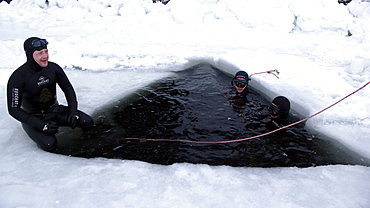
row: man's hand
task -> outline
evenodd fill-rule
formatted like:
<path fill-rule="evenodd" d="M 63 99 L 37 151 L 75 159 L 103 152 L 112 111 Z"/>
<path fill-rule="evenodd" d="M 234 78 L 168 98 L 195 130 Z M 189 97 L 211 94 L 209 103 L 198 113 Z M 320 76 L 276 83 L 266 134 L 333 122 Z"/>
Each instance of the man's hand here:
<path fill-rule="evenodd" d="M 58 132 L 59 126 L 55 124 L 57 123 L 52 122 L 47 122 L 43 127 L 42 131 L 48 134 L 56 134 Z"/>
<path fill-rule="evenodd" d="M 69 125 L 73 130 L 75 128 L 79 119 L 79 115 L 77 111 L 74 111 L 73 113 L 72 111 L 68 117 L 68 121 Z"/>

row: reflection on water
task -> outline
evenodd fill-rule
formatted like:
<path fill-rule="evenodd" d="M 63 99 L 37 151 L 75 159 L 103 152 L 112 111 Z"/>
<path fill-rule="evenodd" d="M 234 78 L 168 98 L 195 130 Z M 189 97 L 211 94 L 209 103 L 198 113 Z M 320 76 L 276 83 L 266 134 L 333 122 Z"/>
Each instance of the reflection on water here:
<path fill-rule="evenodd" d="M 246 141 L 224 144 L 198 144 L 179 142 L 162 142 L 127 140 L 123 138 L 171 139 L 175 140 L 184 139 L 198 141 L 224 141 L 244 138 L 265 133 L 275 129 L 271 123 L 267 109 L 269 102 L 251 88 L 246 98 L 236 96 L 230 84 L 231 78 L 209 64 L 201 64 L 180 72 L 173 77 L 167 78 L 138 91 L 134 94 L 116 102 L 95 113 L 96 127 L 84 132 L 80 130 L 64 130 L 59 136 L 61 154 L 90 158 L 95 157 L 101 157 L 137 160 L 166 165 L 180 162 L 199 163 L 214 165 L 249 166 L 265 167 L 288 166 L 308 167 L 317 165 L 338 164 L 361 164 L 361 160 L 354 158 L 326 141 L 314 137 L 306 132 L 302 126 L 294 126 L 267 136 Z"/>

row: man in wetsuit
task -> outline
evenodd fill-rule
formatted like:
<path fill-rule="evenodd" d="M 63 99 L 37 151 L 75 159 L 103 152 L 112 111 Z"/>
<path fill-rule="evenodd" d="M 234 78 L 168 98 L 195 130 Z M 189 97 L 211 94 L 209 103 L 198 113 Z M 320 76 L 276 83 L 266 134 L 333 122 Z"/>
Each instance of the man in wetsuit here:
<path fill-rule="evenodd" d="M 248 72 L 242 71 L 238 71 L 235 75 L 231 82 L 232 86 L 234 86 L 235 90 L 236 90 L 238 95 L 245 95 L 247 93 L 248 89 L 247 90 L 248 84 L 248 83 L 250 79 L 247 73 Z"/>
<path fill-rule="evenodd" d="M 236 90 L 236 94 L 235 95 L 232 99 L 232 104 L 235 111 L 239 112 L 243 110 L 243 107 L 247 101 L 246 96 L 248 92 L 248 83 L 250 79 L 248 75 L 245 71 L 238 71 L 235 75 L 231 82 L 231 84 L 234 88 Z"/>
<path fill-rule="evenodd" d="M 61 67 L 55 63 L 47 61 L 49 58 L 47 46 L 48 42 L 44 39 L 36 37 L 30 37 L 24 43 L 24 49 L 28 60 L 16 70 L 12 74 L 9 79 L 7 89 L 7 99 L 8 111 L 11 116 L 22 123 L 22 127 L 28 135 L 38 146 L 44 150 L 52 152 L 57 151 L 57 140 L 55 135 L 58 131 L 59 126 L 69 126 L 72 128 L 79 127 L 86 128 L 94 125 L 93 119 L 84 112 L 77 110 L 78 105 L 76 95 L 74 89 L 66 75 Z M 69 106 L 59 105 L 57 100 L 56 87 L 57 83 L 64 93 Z"/>
<path fill-rule="evenodd" d="M 274 98 L 269 107 L 271 120 L 274 125 L 279 128 L 294 122 L 298 119 L 293 117 L 289 115 L 290 107 L 290 102 L 286 97 L 282 96 L 278 96 Z"/>

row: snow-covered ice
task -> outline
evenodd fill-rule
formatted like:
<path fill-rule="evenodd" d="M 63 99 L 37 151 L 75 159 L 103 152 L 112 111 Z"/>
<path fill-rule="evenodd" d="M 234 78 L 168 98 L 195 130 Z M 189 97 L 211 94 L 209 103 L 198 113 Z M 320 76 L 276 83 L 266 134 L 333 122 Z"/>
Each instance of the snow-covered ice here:
<path fill-rule="evenodd" d="M 278 95 L 284 95 L 292 101 L 293 110 L 304 117 L 314 114 L 369 82 L 370 74 L 370 2 L 355 0 L 345 6 L 334 0 L 267 0 L 263 1 L 241 0 L 172 0 L 166 5 L 148 0 L 51 0 L 48 7 L 43 0 L 14 0 L 9 4 L 0 2 L 0 96 L 4 98 L 0 102 L 0 207 L 210 207 L 370 207 L 370 167 L 337 165 L 303 168 L 259 168 L 179 164 L 164 166 L 135 161 L 108 159 L 84 159 L 52 154 L 42 151 L 27 137 L 19 123 L 8 115 L 5 94 L 7 81 L 11 73 L 26 60 L 22 45 L 26 38 L 33 36 L 45 38 L 49 41 L 50 60 L 62 66 L 76 89 L 80 109 L 89 113 L 154 81 L 200 62 L 208 62 L 230 74 L 243 69 L 250 74 L 275 69 L 280 70 L 280 80 L 270 75 L 255 75 L 250 84 L 271 99 Z M 370 87 L 366 87 L 332 108 L 307 121 L 306 127 L 355 151 L 365 160 L 370 160 Z M 59 101 L 66 103 L 63 94 L 59 91 Z"/>

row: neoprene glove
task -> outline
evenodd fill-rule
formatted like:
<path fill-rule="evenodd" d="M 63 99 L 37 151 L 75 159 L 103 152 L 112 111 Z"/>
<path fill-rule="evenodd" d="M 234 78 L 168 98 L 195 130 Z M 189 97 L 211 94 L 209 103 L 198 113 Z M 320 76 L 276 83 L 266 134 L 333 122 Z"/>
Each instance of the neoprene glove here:
<path fill-rule="evenodd" d="M 74 111 L 70 113 L 68 117 L 68 122 L 70 127 L 73 129 L 75 128 L 79 119 L 79 115 L 77 111 Z"/>
<path fill-rule="evenodd" d="M 42 131 L 48 134 L 56 134 L 58 132 L 59 126 L 55 124 L 57 123 L 52 122 L 46 122 L 43 127 Z"/>

